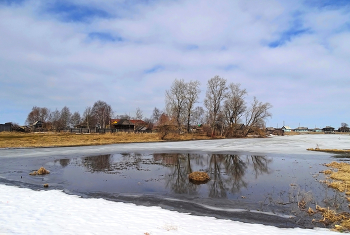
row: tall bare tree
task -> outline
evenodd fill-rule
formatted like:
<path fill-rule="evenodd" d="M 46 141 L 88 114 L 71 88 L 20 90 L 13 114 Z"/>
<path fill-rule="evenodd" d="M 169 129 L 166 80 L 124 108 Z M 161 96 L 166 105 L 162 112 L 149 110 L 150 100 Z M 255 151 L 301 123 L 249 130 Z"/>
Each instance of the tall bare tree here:
<path fill-rule="evenodd" d="M 61 129 L 63 129 L 60 122 L 61 112 L 56 109 L 55 111 L 51 112 L 49 120 L 51 122 L 52 128 L 52 129 L 57 131 Z"/>
<path fill-rule="evenodd" d="M 240 89 L 240 84 L 236 84 L 232 83 L 229 86 L 229 92 L 227 93 L 227 97 L 224 103 L 224 112 L 229 124 L 230 124 L 231 128 L 233 124 L 237 124 L 239 120 L 243 115 L 246 110 L 246 103 L 244 99 L 247 93 L 246 89 Z"/>
<path fill-rule="evenodd" d="M 198 106 L 195 108 L 194 108 L 191 118 L 192 119 L 192 123 L 194 123 L 196 125 L 200 125 L 204 123 L 205 122 L 204 118 L 205 120 L 205 112 L 203 108 L 204 107 Z"/>
<path fill-rule="evenodd" d="M 144 119 L 143 118 L 143 114 L 142 110 L 138 107 L 136 110 L 136 112 L 135 119 L 140 120 Z"/>
<path fill-rule="evenodd" d="M 162 114 L 162 113 L 156 106 L 153 111 L 151 119 L 154 124 L 155 124 L 157 123 L 159 119 Z"/>
<path fill-rule="evenodd" d="M 106 102 L 99 100 L 100 101 L 96 101 L 93 106 L 91 111 L 93 115 L 97 122 L 96 124 L 101 127 L 105 129 L 107 124 L 111 125 L 110 124 L 110 120 L 112 115 L 112 110 L 111 106 L 106 103 Z"/>
<path fill-rule="evenodd" d="M 227 87 L 226 84 L 227 80 L 218 76 L 215 76 L 208 81 L 207 86 L 206 97 L 204 101 L 205 107 L 207 108 L 208 112 L 208 116 L 210 125 L 212 129 L 212 136 L 214 135 L 215 131 L 215 125 L 220 111 L 221 105 L 223 101 L 226 96 Z"/>
<path fill-rule="evenodd" d="M 199 85 L 200 85 L 199 81 L 190 81 L 190 82 L 186 84 L 186 91 L 185 95 L 186 99 L 186 107 L 187 125 L 187 130 L 188 134 L 190 131 L 190 127 L 191 117 L 193 112 L 194 106 L 194 104 L 198 102 L 198 100 L 200 92 Z"/>
<path fill-rule="evenodd" d="M 89 107 L 86 107 L 84 113 L 83 112 L 83 117 L 82 119 L 83 121 L 89 129 L 93 126 L 91 125 L 93 120 L 92 121 L 93 117 L 92 114 L 92 110 L 91 106 L 87 106 Z"/>
<path fill-rule="evenodd" d="M 32 124 L 37 121 L 47 122 L 49 118 L 50 114 L 50 110 L 48 108 L 44 107 L 41 108 L 41 107 L 34 106 L 32 109 L 32 110 L 28 115 L 26 120 L 26 124 L 28 125 Z"/>
<path fill-rule="evenodd" d="M 80 124 L 81 120 L 81 117 L 79 112 L 75 112 L 71 115 L 70 124 L 74 127 Z"/>
<path fill-rule="evenodd" d="M 181 130 L 183 121 L 183 115 L 185 111 L 187 98 L 186 95 L 187 86 L 183 79 L 177 80 L 179 79 L 175 79 L 170 89 L 166 91 L 166 105 L 168 114 L 174 118 L 177 124 L 179 132 Z"/>
<path fill-rule="evenodd" d="M 245 137 L 249 132 L 253 127 L 256 127 L 265 123 L 265 119 L 266 119 L 272 116 L 272 115 L 269 111 L 272 107 L 273 106 L 269 103 L 264 103 L 260 102 L 254 97 L 253 103 L 252 103 L 250 108 L 246 111 L 245 118 L 245 123 L 246 129 L 244 133 Z"/>
<path fill-rule="evenodd" d="M 70 126 L 71 113 L 69 108 L 66 106 L 64 106 L 61 111 L 60 114 L 60 125 L 64 128 L 66 128 Z"/>

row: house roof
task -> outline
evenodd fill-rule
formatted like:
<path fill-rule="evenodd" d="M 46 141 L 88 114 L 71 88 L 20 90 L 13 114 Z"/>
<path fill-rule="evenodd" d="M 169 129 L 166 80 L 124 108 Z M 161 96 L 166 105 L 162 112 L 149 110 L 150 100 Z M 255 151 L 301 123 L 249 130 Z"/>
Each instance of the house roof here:
<path fill-rule="evenodd" d="M 290 129 L 292 128 L 288 126 L 284 126 L 280 129 Z"/>
<path fill-rule="evenodd" d="M 147 125 L 147 123 L 141 120 L 136 120 L 120 119 L 111 119 L 111 124 L 114 125 Z"/>

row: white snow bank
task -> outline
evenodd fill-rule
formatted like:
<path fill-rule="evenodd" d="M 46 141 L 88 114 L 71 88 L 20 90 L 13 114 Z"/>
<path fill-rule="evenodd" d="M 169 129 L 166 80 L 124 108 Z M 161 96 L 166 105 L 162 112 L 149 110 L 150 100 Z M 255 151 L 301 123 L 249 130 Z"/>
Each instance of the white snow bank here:
<path fill-rule="evenodd" d="M 0 234 L 103 234 L 121 234 L 125 235 L 130 234 L 150 235 L 163 234 L 240 234 L 315 234 L 319 235 L 326 234 L 337 234 L 327 229 L 284 229 L 268 226 L 216 219 L 211 217 L 192 216 L 192 215 L 165 210 L 158 207 L 148 207 L 109 201 L 102 199 L 85 199 L 72 195 L 68 195 L 58 190 L 38 191 L 11 186 L 0 185 Z"/>

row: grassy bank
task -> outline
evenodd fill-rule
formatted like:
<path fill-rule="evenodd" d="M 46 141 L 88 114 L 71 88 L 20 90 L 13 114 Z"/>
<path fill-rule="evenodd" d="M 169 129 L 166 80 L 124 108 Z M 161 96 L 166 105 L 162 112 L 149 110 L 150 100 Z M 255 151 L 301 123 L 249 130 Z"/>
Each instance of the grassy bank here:
<path fill-rule="evenodd" d="M 327 186 L 334 189 L 344 193 L 346 198 L 349 203 L 350 201 L 350 187 L 349 189 L 350 181 L 350 164 L 344 162 L 338 163 L 340 162 L 333 162 L 325 165 L 331 169 L 325 170 L 323 173 L 328 176 L 324 182 Z M 350 215 L 349 211 L 337 213 L 329 209 L 323 208 L 323 214 L 324 220 L 329 222 L 335 224 L 335 229 L 339 231 L 350 231 Z M 350 203 L 349 206 L 350 208 Z"/>
<path fill-rule="evenodd" d="M 309 151 L 318 151 L 322 152 L 335 153 L 343 154 L 344 153 L 350 153 L 350 150 L 333 149 L 327 149 L 311 148 L 306 149 Z"/>
<path fill-rule="evenodd" d="M 161 140 L 158 134 L 154 133 L 142 133 L 138 134 L 134 133 L 126 133 L 118 132 L 120 133 L 92 134 L 85 134 L 63 133 L 56 133 L 52 132 L 44 133 L 26 133 L 4 132 L 0 132 L 0 148 L 7 148 L 30 147 L 46 147 L 79 146 L 100 145 L 121 143 L 144 142 L 174 141 L 181 140 L 187 140 L 210 139 L 206 136 L 188 134 L 180 135 L 171 135 L 167 136 L 166 140 Z"/>

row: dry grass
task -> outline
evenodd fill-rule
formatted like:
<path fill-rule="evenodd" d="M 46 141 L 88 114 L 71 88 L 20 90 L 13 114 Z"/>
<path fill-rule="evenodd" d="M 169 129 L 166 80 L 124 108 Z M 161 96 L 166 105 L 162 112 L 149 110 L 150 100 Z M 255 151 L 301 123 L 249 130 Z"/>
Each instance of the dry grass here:
<path fill-rule="evenodd" d="M 154 133 L 127 133 L 121 132 L 117 133 L 95 134 L 85 134 L 63 133 L 56 133 L 52 132 L 44 133 L 26 133 L 4 132 L 0 132 L 0 148 L 7 148 L 30 147 L 52 147 L 75 146 L 79 146 L 100 145 L 121 143 L 144 142 L 156 142 L 161 141 L 158 134 Z M 168 141 L 186 140 L 209 139 L 209 137 L 205 136 L 189 134 L 185 134 L 183 135 L 172 135 L 167 138 Z"/>
<path fill-rule="evenodd" d="M 190 181 L 194 182 L 195 183 L 204 183 L 210 180 L 210 179 L 209 175 L 205 172 L 201 172 L 197 171 L 198 172 L 193 172 L 189 174 L 189 177 Z"/>
<path fill-rule="evenodd" d="M 350 150 L 346 150 L 334 149 L 327 149 L 311 148 L 306 149 L 309 151 L 318 151 L 323 152 L 338 153 L 350 153 Z"/>
<path fill-rule="evenodd" d="M 38 171 L 34 171 L 28 174 L 31 175 L 43 175 L 51 173 L 43 167 L 41 167 Z"/>
<path fill-rule="evenodd" d="M 330 187 L 335 189 L 341 192 L 345 192 L 345 195 L 350 195 L 349 184 L 350 186 L 350 164 L 343 162 L 334 162 L 324 165 L 333 169 L 324 171 L 323 172 L 324 174 L 328 174 L 331 180 L 327 180 L 323 182 Z M 323 219 L 319 221 L 327 225 L 335 223 L 341 223 L 335 226 L 335 229 L 339 231 L 350 230 L 350 214 L 346 212 L 338 213 L 334 212 L 334 211 L 316 206 L 316 210 L 320 211 L 322 213 Z M 350 201 L 350 197 L 346 197 L 347 200 Z"/>

